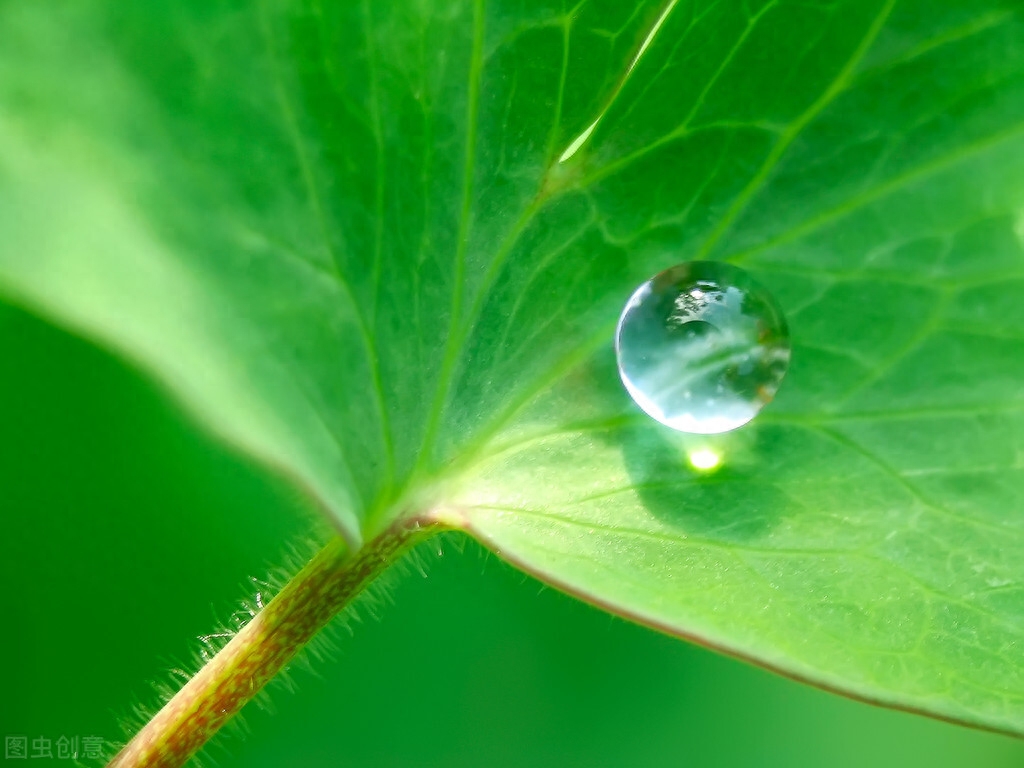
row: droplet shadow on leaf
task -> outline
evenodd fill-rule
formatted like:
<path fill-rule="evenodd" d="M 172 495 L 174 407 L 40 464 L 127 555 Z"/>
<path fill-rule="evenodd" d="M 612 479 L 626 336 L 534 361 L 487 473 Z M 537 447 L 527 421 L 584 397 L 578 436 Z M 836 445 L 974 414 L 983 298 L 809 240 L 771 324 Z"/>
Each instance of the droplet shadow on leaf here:
<path fill-rule="evenodd" d="M 735 431 L 716 435 L 694 435 L 674 431 L 642 413 L 619 383 L 613 351 L 607 350 L 595 355 L 588 367 L 601 404 L 619 411 L 625 416 L 636 415 L 624 424 L 595 435 L 602 441 L 616 446 L 622 453 L 624 466 L 643 505 L 653 516 L 684 534 L 737 542 L 751 542 L 764 537 L 779 521 L 779 511 L 793 507 L 773 482 L 774 463 L 769 461 L 777 435 L 775 429 L 760 429 L 755 423 Z M 696 452 L 714 455 L 720 464 L 712 470 L 699 470 L 691 463 Z"/>
<path fill-rule="evenodd" d="M 778 490 L 760 472 L 756 456 L 767 447 L 764 434 L 755 427 L 747 427 L 747 435 L 729 435 L 732 439 L 710 441 L 694 435 L 671 434 L 652 420 L 650 424 L 641 424 L 617 432 L 626 469 L 643 504 L 652 515 L 685 533 L 727 541 L 748 542 L 762 538 L 778 521 L 778 512 L 788 506 Z M 690 464 L 695 451 L 709 452 L 717 456 L 721 465 L 710 471 L 699 470 Z M 756 492 L 748 492 L 751 486 L 757 486 Z M 743 494 L 736 490 L 745 486 Z"/>

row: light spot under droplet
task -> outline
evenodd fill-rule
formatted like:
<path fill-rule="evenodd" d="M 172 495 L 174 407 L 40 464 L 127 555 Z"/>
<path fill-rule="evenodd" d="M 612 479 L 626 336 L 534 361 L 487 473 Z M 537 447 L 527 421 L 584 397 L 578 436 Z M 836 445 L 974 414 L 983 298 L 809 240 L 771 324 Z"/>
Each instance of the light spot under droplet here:
<path fill-rule="evenodd" d="M 705 472 L 708 472 L 717 468 L 721 462 L 721 458 L 719 454 L 708 448 L 701 448 L 690 452 L 688 458 L 691 465 L 694 469 Z"/>
<path fill-rule="evenodd" d="M 695 261 L 668 268 L 641 285 L 627 302 L 616 330 L 616 350 L 620 375 L 628 392 L 644 411 L 663 424 L 683 432 L 710 434 L 732 430 L 748 422 L 773 398 L 790 362 L 789 330 L 776 300 L 743 270 L 723 262 Z"/>

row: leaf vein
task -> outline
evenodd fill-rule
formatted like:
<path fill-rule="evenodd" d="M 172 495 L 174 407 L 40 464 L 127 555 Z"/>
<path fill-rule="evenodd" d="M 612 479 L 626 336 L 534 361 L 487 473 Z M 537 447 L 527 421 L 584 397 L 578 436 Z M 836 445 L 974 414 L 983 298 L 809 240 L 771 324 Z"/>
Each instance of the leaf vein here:
<path fill-rule="evenodd" d="M 738 217 L 742 214 L 756 194 L 765 186 L 776 167 L 790 146 L 801 133 L 803 129 L 828 107 L 848 86 L 857 67 L 873 44 L 895 6 L 896 0 L 887 0 L 883 6 L 852 55 L 815 102 L 791 123 L 769 153 L 759 170 L 742 190 L 698 251 L 696 258 L 705 258 Z"/>

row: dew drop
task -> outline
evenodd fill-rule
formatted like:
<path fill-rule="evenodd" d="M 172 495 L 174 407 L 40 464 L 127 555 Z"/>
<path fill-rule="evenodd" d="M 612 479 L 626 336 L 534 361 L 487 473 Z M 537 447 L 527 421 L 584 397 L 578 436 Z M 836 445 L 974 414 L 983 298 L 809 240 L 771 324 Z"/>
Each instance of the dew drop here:
<path fill-rule="evenodd" d="M 635 291 L 622 312 L 616 332 L 616 350 L 621 378 L 630 395 L 645 412 L 665 425 L 684 432 L 706 434 L 730 431 L 750 421 L 774 397 L 790 361 L 789 333 L 784 317 L 775 299 L 743 270 L 723 262 L 695 261 L 674 266 L 654 276 Z"/>

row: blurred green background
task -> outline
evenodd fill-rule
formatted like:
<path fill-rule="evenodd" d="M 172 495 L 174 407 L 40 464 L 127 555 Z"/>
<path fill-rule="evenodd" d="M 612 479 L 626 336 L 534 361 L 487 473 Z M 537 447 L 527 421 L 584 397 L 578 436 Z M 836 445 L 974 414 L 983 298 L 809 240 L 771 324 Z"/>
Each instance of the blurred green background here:
<path fill-rule="evenodd" d="M 324 660 L 290 674 L 295 691 L 279 684 L 270 692 L 270 711 L 250 708 L 243 726 L 208 749 L 206 762 L 222 766 L 561 766 L 1024 766 L 1024 742 L 846 701 L 603 614 L 520 574 L 461 537 L 421 551 L 426 575 L 411 567 L 389 577 L 393 602 L 378 609 L 379 616 L 335 633 L 335 650 Z M 150 681 L 167 679 L 167 669 L 191 663 L 199 635 L 216 630 L 254 589 L 247 577 L 262 577 L 286 561 L 288 547 L 328 535 L 297 495 L 206 437 L 160 390 L 111 357 L 23 312 L 0 303 L 0 559 L 4 589 L 0 733 L 34 738 L 97 735 L 111 742 L 123 737 L 118 725 L 136 703 L 152 701 Z M 31 765 L 70 765 L 68 760 L 29 759 Z"/>

